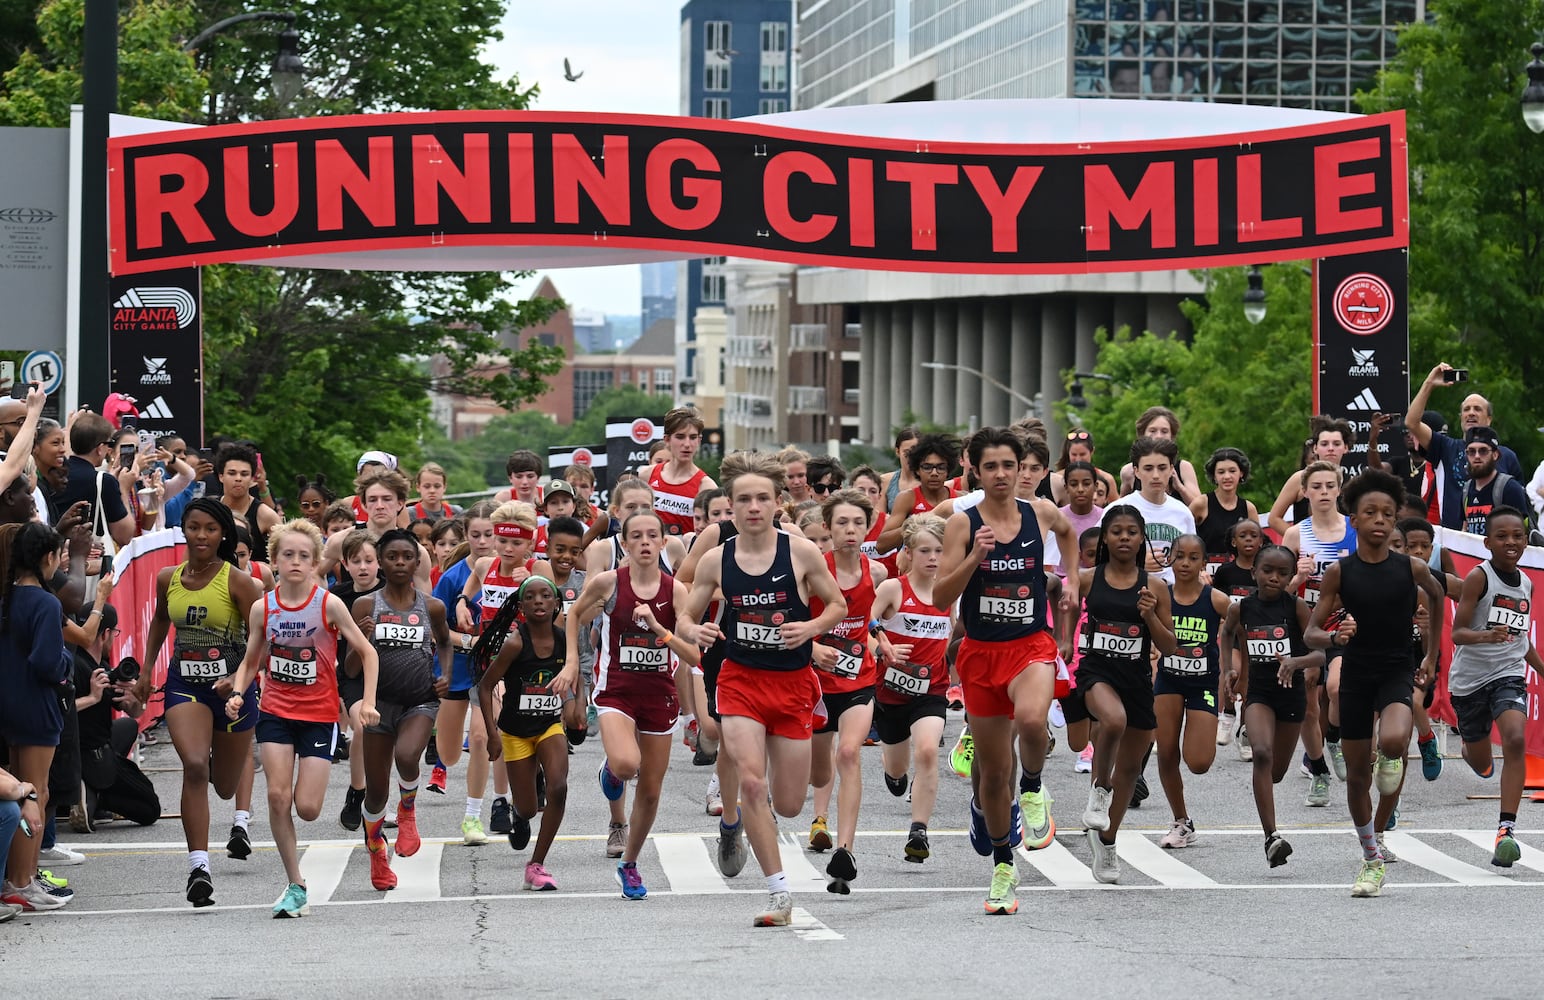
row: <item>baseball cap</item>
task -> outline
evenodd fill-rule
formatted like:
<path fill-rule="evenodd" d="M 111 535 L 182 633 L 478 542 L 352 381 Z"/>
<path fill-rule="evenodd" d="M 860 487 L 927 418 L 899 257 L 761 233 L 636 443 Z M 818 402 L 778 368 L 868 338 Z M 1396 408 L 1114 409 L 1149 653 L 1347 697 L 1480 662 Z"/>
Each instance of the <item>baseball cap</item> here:
<path fill-rule="evenodd" d="M 102 620 L 100 626 L 100 633 L 104 633 L 108 630 L 118 628 L 118 614 L 112 604 L 104 604 L 102 611 Z M 84 626 L 89 622 L 92 605 L 88 602 L 79 609 L 74 618 L 77 623 Z"/>
<path fill-rule="evenodd" d="M 383 451 L 372 450 L 364 453 L 359 459 L 356 465 L 356 472 L 362 471 L 364 466 L 371 463 L 383 465 L 393 471 L 397 471 L 398 465 L 396 457 Z"/>
<path fill-rule="evenodd" d="M 1465 433 L 1464 440 L 1466 445 L 1471 443 L 1480 442 L 1488 445 L 1494 450 L 1499 451 L 1501 446 L 1499 438 L 1493 428 L 1486 426 L 1476 426 L 1468 429 Z"/>
<path fill-rule="evenodd" d="M 576 498 L 576 494 L 572 484 L 562 479 L 554 479 L 544 485 L 543 498 L 543 505 L 555 495 L 560 494 L 566 494 L 571 498 Z"/>

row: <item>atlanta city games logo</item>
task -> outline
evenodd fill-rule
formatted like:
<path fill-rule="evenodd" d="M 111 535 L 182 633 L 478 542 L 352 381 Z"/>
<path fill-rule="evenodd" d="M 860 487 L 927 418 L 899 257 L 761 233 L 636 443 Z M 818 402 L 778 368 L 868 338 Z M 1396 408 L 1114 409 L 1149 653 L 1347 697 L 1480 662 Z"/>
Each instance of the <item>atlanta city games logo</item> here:
<path fill-rule="evenodd" d="M 138 325 L 151 324 L 157 329 L 166 329 L 165 318 L 168 313 L 173 316 L 178 328 L 185 328 L 194 322 L 197 310 L 196 302 L 192 294 L 186 289 L 172 286 L 131 287 L 113 303 L 113 309 L 117 311 L 114 321 Z"/>
<path fill-rule="evenodd" d="M 1352 363 L 1347 371 L 1349 376 L 1372 377 L 1378 376 L 1380 372 L 1375 360 L 1375 350 L 1351 349 Z"/>
<path fill-rule="evenodd" d="M 1370 335 L 1380 331 L 1391 321 L 1394 304 L 1393 294 L 1389 285 L 1380 277 L 1364 272 L 1347 277 L 1337 288 L 1331 301 L 1336 320 L 1349 332 L 1359 335 Z"/>

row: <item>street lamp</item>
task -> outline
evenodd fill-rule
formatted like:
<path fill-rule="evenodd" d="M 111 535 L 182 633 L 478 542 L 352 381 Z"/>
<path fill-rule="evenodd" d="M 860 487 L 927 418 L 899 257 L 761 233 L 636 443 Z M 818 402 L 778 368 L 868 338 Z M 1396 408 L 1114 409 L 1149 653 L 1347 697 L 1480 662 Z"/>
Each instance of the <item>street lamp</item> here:
<path fill-rule="evenodd" d="M 1068 405 L 1075 409 L 1086 409 L 1089 401 L 1084 397 L 1082 379 L 1093 379 L 1128 388 L 1109 375 L 1100 373 L 1074 372 L 1074 377 L 1069 387 Z"/>
<path fill-rule="evenodd" d="M 1265 293 L 1263 287 L 1263 276 L 1257 264 L 1249 270 L 1247 277 L 1248 286 L 1243 296 L 1243 310 L 1246 320 L 1253 324 L 1258 324 L 1265 318 L 1267 310 Z"/>
<path fill-rule="evenodd" d="M 278 50 L 270 69 L 270 85 L 274 98 L 281 107 L 287 105 L 299 95 L 304 83 L 305 66 L 299 54 L 299 34 L 293 27 L 297 15 L 293 12 L 256 11 L 231 16 L 211 25 L 182 46 L 184 52 L 197 52 L 215 36 L 237 25 L 257 20 L 282 22 L 288 26 L 278 35 Z M 211 124 L 215 123 L 215 95 L 211 92 L 209 99 L 209 119 Z"/>
<path fill-rule="evenodd" d="M 1002 391 L 1025 406 L 1029 416 L 1039 416 L 1040 403 L 1018 392 L 999 380 L 975 368 L 954 363 L 934 362 L 922 362 L 920 367 L 933 370 L 961 371 L 976 376 L 986 383 Z"/>
<path fill-rule="evenodd" d="M 1544 43 L 1534 42 L 1530 50 L 1534 59 L 1526 66 L 1528 83 L 1521 97 L 1521 106 L 1523 118 L 1528 128 L 1536 134 L 1544 131 Z"/>

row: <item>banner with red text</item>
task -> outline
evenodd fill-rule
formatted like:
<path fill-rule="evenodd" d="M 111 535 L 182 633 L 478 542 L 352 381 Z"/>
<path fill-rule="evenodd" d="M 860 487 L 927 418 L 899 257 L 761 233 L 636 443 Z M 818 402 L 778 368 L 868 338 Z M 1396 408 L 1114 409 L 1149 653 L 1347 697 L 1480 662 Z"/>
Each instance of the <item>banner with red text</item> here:
<path fill-rule="evenodd" d="M 344 268 L 471 270 L 618 262 L 606 255 L 629 249 L 632 261 L 724 255 L 872 269 L 972 273 L 1068 273 L 1204 267 L 1333 256 L 1408 245 L 1407 172 L 1404 113 L 1337 117 L 1280 128 L 1278 109 L 1260 109 L 1261 131 L 1098 142 L 1024 143 L 947 142 L 809 131 L 754 121 L 572 113 L 461 111 L 251 122 L 110 139 L 111 270 L 120 275 L 229 261 Z"/>
<path fill-rule="evenodd" d="M 157 575 L 161 569 L 174 566 L 183 561 L 187 552 L 181 528 L 171 528 L 138 536 L 117 552 L 114 558 L 114 586 L 111 602 L 119 615 L 119 631 L 111 651 L 114 663 L 125 656 L 144 657 L 150 625 L 155 612 Z M 141 729 L 147 729 L 164 714 L 164 687 L 172 646 L 169 635 L 155 664 L 142 663 L 142 669 L 152 671 L 153 693 L 140 720 Z"/>

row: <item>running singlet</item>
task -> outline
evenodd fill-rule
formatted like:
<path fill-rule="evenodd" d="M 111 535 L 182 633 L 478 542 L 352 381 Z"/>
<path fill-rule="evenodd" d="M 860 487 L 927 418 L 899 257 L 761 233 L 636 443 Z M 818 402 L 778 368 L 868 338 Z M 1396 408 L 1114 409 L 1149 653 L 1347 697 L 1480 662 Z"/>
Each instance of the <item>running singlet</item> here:
<path fill-rule="evenodd" d="M 494 557 L 485 575 L 480 589 L 481 625 L 484 627 L 493 620 L 505 602 L 513 597 L 518 589 L 519 585 L 512 576 L 499 574 L 499 557 Z M 531 560 L 527 560 L 526 568 L 529 573 Z"/>
<path fill-rule="evenodd" d="M 1526 674 L 1527 637 L 1530 632 L 1532 583 L 1526 574 L 1514 569 L 1512 582 L 1503 579 L 1490 562 L 1479 563 L 1485 575 L 1485 592 L 1476 603 L 1472 619 L 1468 622 L 1455 622 L 1453 626 L 1485 631 L 1502 626 L 1512 638 L 1504 643 L 1479 643 L 1455 645 L 1448 681 L 1450 692 L 1455 695 L 1468 695 L 1498 679 Z M 1415 656 L 1418 664 L 1423 651 L 1417 642 Z"/>
<path fill-rule="evenodd" d="M 1197 601 L 1192 604 L 1179 604 L 1171 585 L 1171 615 L 1177 641 L 1176 653 L 1162 658 L 1161 665 L 1165 672 L 1176 676 L 1201 678 L 1217 676 L 1219 669 L 1219 654 L 1218 639 L 1221 621 L 1213 602 L 1211 585 L 1203 585 Z"/>
<path fill-rule="evenodd" d="M 610 537 L 611 547 L 611 555 L 609 564 L 606 569 L 616 570 L 626 557 L 622 547 L 620 535 L 614 534 Z M 674 574 L 663 545 L 661 547 L 658 558 L 661 572 L 667 574 Z"/>
<path fill-rule="evenodd" d="M 818 643 L 838 650 L 838 658 L 829 670 L 816 666 L 823 693 L 833 694 L 873 688 L 876 682 L 876 667 L 873 655 L 867 644 L 868 628 L 875 595 L 871 565 L 866 557 L 860 559 L 861 568 L 858 583 L 851 589 L 843 589 L 842 594 L 847 606 L 846 616 L 828 632 L 816 638 Z M 812 615 L 817 616 L 824 610 L 824 602 L 812 597 L 810 603 Z M 825 561 L 833 577 L 837 577 L 834 553 L 826 553 Z"/>
<path fill-rule="evenodd" d="M 1308 579 L 1304 582 L 1300 595 L 1311 609 L 1318 603 L 1324 572 L 1330 564 L 1355 552 L 1356 546 L 1356 534 L 1349 517 L 1342 515 L 1345 531 L 1344 538 L 1334 541 L 1323 541 L 1316 536 L 1311 516 L 1299 523 L 1299 555 L 1312 558 L 1315 565 Z"/>
<path fill-rule="evenodd" d="M 245 512 L 239 515 L 246 522 L 253 541 L 251 548 L 251 561 L 266 563 L 268 559 L 268 540 L 266 532 L 260 531 L 257 510 L 261 505 L 261 501 L 254 497 Z"/>
<path fill-rule="evenodd" d="M 1296 598 L 1283 592 L 1274 601 L 1266 602 L 1255 593 L 1244 597 L 1239 606 L 1240 626 L 1250 670 L 1249 683 L 1251 687 L 1266 684 L 1280 686 L 1277 677 L 1280 664 L 1279 657 L 1306 655 L 1307 649 L 1298 620 Z M 1300 690 L 1305 688 L 1305 671 L 1296 671 L 1291 687 Z"/>
<path fill-rule="evenodd" d="M 510 735 L 529 739 L 540 735 L 561 719 L 561 697 L 547 686 L 566 665 L 567 653 L 566 636 L 561 630 L 553 629 L 553 649 L 548 656 L 537 655 L 527 623 L 519 622 L 517 627 L 522 649 L 510 665 L 504 677 L 505 693 L 498 719 L 499 730 Z"/>
<path fill-rule="evenodd" d="M 377 701 L 404 706 L 414 706 L 437 700 L 434 691 L 435 645 L 425 596 L 415 590 L 413 604 L 408 610 L 400 611 L 390 605 L 382 588 L 372 595 L 373 644 L 378 657 Z"/>
<path fill-rule="evenodd" d="M 726 635 L 725 658 L 748 668 L 779 671 L 795 671 L 808 668 L 811 661 L 811 643 L 807 642 L 793 649 L 785 647 L 779 628 L 784 622 L 808 622 L 812 617 L 809 605 L 800 594 L 791 554 L 791 541 L 784 532 L 775 534 L 775 555 L 766 573 L 753 575 L 741 569 L 737 560 L 739 534 L 723 543 L 721 590 L 726 596 L 722 627 Z"/>
<path fill-rule="evenodd" d="M 438 509 L 427 508 L 423 502 L 419 501 L 412 505 L 410 509 L 412 518 L 420 520 L 437 520 L 457 516 L 461 510 L 454 505 L 442 501 Z"/>
<path fill-rule="evenodd" d="M 233 674 L 242 659 L 246 632 L 245 624 L 234 605 L 229 589 L 230 564 L 222 562 L 212 580 L 199 590 L 188 590 L 182 585 L 181 578 L 187 564 L 183 563 L 173 569 L 167 589 L 167 612 L 176 631 L 168 671 L 187 683 L 208 684 Z"/>
<path fill-rule="evenodd" d="M 881 624 L 892 645 L 911 644 L 911 654 L 905 662 L 890 661 L 883 665 L 876 695 L 878 701 L 885 704 L 902 704 L 912 699 L 930 695 L 944 695 L 950 679 L 945 658 L 951 633 L 950 617 L 945 611 L 919 599 L 906 575 L 900 578 L 901 600 L 896 614 Z"/>
<path fill-rule="evenodd" d="M 1340 560 L 1339 602 L 1356 621 L 1356 632 L 1345 647 L 1345 669 L 1354 667 L 1372 672 L 1411 670 L 1408 642 L 1412 618 L 1415 614 L 1419 591 L 1414 582 L 1409 556 L 1391 550 L 1383 562 L 1367 563 L 1354 551 Z"/>
<path fill-rule="evenodd" d="M 542 558 L 546 556 L 548 545 L 548 530 L 546 522 L 538 525 L 532 547 L 532 551 L 533 557 Z"/>
<path fill-rule="evenodd" d="M 642 601 L 633 590 L 630 565 L 616 570 L 615 590 L 605 605 L 600 621 L 599 655 L 596 665 L 596 695 L 605 692 L 615 697 L 638 698 L 664 697 L 675 693 L 674 671 L 675 659 L 666 641 L 634 616 L 634 610 Z M 658 622 L 668 631 L 675 630 L 676 616 L 673 601 L 674 577 L 661 572 L 658 592 L 648 602 Z"/>
<path fill-rule="evenodd" d="M 265 596 L 264 619 L 269 651 L 261 693 L 261 709 L 266 714 L 296 721 L 336 723 L 339 712 L 336 675 L 337 633 L 325 620 L 327 591 L 315 585 L 304 604 L 295 608 L 285 607 L 276 589 Z"/>
<path fill-rule="evenodd" d="M 1045 630 L 1047 623 L 1043 536 L 1030 500 L 1016 499 L 1021 523 L 1017 535 L 1007 540 L 1000 540 L 967 581 L 960 600 L 960 616 L 965 635 L 975 641 L 1004 642 L 1023 638 Z M 973 505 L 966 512 L 970 526 L 965 543 L 968 552 L 975 534 L 984 523 L 979 507 Z"/>
<path fill-rule="evenodd" d="M 1213 575 L 1212 585 L 1217 589 L 1229 597 L 1230 602 L 1236 604 L 1257 590 L 1252 574 L 1252 569 L 1245 569 L 1232 560 L 1219 566 Z"/>
<path fill-rule="evenodd" d="M 694 526 L 693 507 L 706 473 L 699 468 L 683 483 L 670 483 L 664 477 L 665 462 L 651 468 L 647 484 L 653 489 L 653 508 L 661 517 L 668 535 L 681 535 L 692 530 Z"/>
<path fill-rule="evenodd" d="M 1233 558 L 1228 542 L 1228 533 L 1233 524 L 1245 520 L 1248 516 L 1247 502 L 1239 497 L 1232 511 L 1224 507 L 1217 500 L 1215 490 L 1204 494 L 1206 502 L 1206 514 L 1197 525 L 1197 534 L 1202 539 L 1209 571 L 1215 573 L 1217 567 Z"/>
<path fill-rule="evenodd" d="M 1119 670 L 1148 669 L 1150 638 L 1147 626 L 1137 609 L 1137 601 L 1141 590 L 1148 584 L 1148 574 L 1144 569 L 1138 568 L 1136 583 L 1131 588 L 1117 589 L 1108 584 L 1105 577 L 1106 564 L 1095 566 L 1093 579 L 1084 604 L 1086 619 L 1079 633 L 1079 646 L 1082 651 L 1079 671 L 1091 666 L 1102 666 Z"/>

